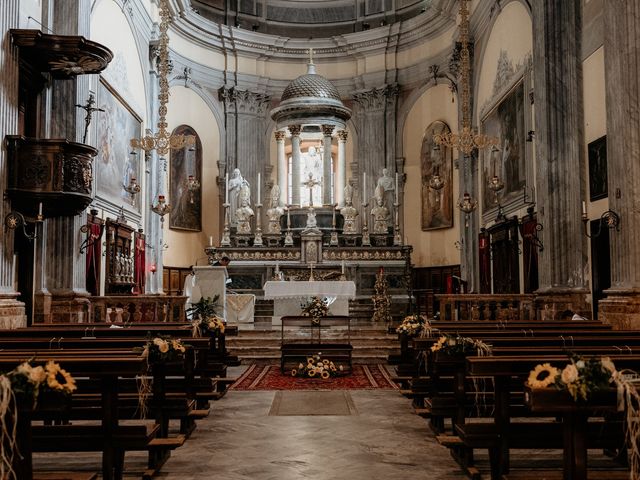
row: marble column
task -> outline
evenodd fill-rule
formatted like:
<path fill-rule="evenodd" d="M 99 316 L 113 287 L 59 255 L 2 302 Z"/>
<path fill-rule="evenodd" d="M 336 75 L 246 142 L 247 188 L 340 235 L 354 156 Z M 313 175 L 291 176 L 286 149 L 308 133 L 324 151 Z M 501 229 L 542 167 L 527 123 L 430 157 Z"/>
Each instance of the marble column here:
<path fill-rule="evenodd" d="M 288 127 L 291 134 L 292 150 L 292 204 L 299 206 L 300 204 L 300 189 L 301 181 L 300 176 L 301 162 L 300 139 L 301 127 L 298 125 L 293 125 Z"/>
<path fill-rule="evenodd" d="M 19 0 L 6 0 L 0 9 L 0 32 L 4 33 L 0 40 L 0 64 L 2 68 L 3 87 L 0 99 L 0 138 L 3 142 L 6 135 L 14 135 L 18 133 L 18 72 L 17 49 L 12 46 L 11 38 L 7 31 L 11 28 L 19 28 Z M 2 227 L 2 233 L 0 241 L 0 328 L 14 328 L 26 326 L 26 321 L 24 303 L 17 301 L 18 293 L 14 286 L 14 271 L 13 256 L 14 232 Z M 3 194 L 6 183 L 7 163 L 6 149 L 0 148 L 0 207 L 0 221 L 4 220 L 5 216 L 11 209 L 9 203 Z"/>
<path fill-rule="evenodd" d="M 590 307 L 587 303 L 587 245 L 581 218 L 581 202 L 584 197 L 583 124 L 581 49 L 581 0 L 563 0 L 562 2 L 550 1 L 533 2 L 534 71 L 536 127 L 537 181 L 538 220 L 544 227 L 542 240 L 545 247 L 540 254 L 538 298 L 536 302 L 543 319 L 558 319 L 563 311 L 568 309 L 585 316 L 590 316 Z"/>
<path fill-rule="evenodd" d="M 288 197 L 287 192 L 287 163 L 285 153 L 285 139 L 286 135 L 284 131 L 276 131 L 274 134 L 277 146 L 277 171 L 278 185 L 280 189 L 280 201 L 281 205 L 286 205 Z"/>
<path fill-rule="evenodd" d="M 638 1 L 624 0 L 609 0 L 603 2 L 604 16 L 604 33 L 607 129 L 607 148 L 609 208 L 620 216 L 620 231 L 610 230 L 611 253 L 611 287 L 607 292 L 607 297 L 601 301 L 599 311 L 604 319 L 618 328 L 640 328 L 640 246 L 637 241 L 640 236 L 640 167 L 638 163 L 640 156 L 640 85 L 638 78 L 638 66 L 640 62 L 640 7 Z"/>
<path fill-rule="evenodd" d="M 331 178 L 332 172 L 331 163 L 332 151 L 331 153 L 332 143 L 332 135 L 335 127 L 332 125 L 322 125 L 323 137 L 323 169 L 322 192 L 322 201 L 323 205 L 328 205 L 332 203 L 332 189 Z"/>
<path fill-rule="evenodd" d="M 338 141 L 338 151 L 337 164 L 335 188 L 335 202 L 342 206 L 344 203 L 344 189 L 346 185 L 346 143 L 348 135 L 348 132 L 344 130 L 337 131 Z"/>
<path fill-rule="evenodd" d="M 60 217 L 45 219 L 46 224 L 41 230 L 42 234 L 36 241 L 36 259 L 45 263 L 35 268 L 34 308 L 34 322 L 48 322 L 53 320 L 61 322 L 81 322 L 88 321 L 90 304 L 86 287 L 86 265 L 85 256 L 78 251 L 83 239 L 80 229 L 86 222 L 85 215 L 81 214 L 74 216 Z M 44 93 L 50 97 L 50 109 L 45 121 L 49 123 L 44 128 L 52 138 L 65 138 L 71 141 L 82 142 L 84 131 L 84 111 L 76 108 L 76 104 L 85 104 L 89 96 L 89 76 L 81 75 L 67 80 L 53 80 L 49 92 Z M 55 2 L 51 13 L 52 29 L 62 35 L 80 35 L 89 38 L 91 0 L 60 0 Z"/>

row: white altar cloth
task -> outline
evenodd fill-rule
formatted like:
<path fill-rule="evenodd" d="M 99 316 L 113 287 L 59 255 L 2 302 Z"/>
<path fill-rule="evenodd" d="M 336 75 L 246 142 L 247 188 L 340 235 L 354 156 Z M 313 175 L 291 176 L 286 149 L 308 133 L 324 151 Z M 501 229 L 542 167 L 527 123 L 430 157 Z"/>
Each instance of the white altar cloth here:
<path fill-rule="evenodd" d="M 250 323 L 254 322 L 255 299 L 255 295 L 251 294 L 228 294 L 226 297 L 226 312 L 227 316 L 226 319 L 228 323 Z"/>
<path fill-rule="evenodd" d="M 354 281 L 269 281 L 264 284 L 265 299 L 274 299 L 274 325 L 280 324 L 280 317 L 288 315 L 300 315 L 302 309 L 301 304 L 314 296 L 327 298 L 330 303 L 328 312 L 332 315 L 349 315 L 349 299 L 355 298 L 356 290 Z"/>

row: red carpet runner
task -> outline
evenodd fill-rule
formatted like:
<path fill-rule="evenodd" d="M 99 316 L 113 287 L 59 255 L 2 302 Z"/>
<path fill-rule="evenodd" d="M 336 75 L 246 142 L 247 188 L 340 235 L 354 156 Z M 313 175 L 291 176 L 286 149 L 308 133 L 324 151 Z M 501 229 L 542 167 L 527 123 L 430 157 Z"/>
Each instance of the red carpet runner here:
<path fill-rule="evenodd" d="M 347 376 L 330 378 L 325 380 L 317 378 L 300 378 L 281 374 L 278 366 L 274 365 L 261 366 L 251 365 L 230 388 L 237 390 L 345 390 L 378 389 L 397 389 L 398 387 L 391 379 L 384 365 L 354 365 L 352 374 Z"/>

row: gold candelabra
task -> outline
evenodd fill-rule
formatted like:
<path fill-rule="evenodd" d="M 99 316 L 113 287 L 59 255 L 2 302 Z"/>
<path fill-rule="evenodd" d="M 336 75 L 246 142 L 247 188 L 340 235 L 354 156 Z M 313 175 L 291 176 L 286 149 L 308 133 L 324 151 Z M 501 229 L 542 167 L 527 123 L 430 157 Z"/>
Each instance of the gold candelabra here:
<path fill-rule="evenodd" d="M 168 75 L 170 70 L 170 66 L 168 45 L 169 41 L 168 30 L 171 19 L 171 15 L 169 9 L 168 0 L 159 0 L 160 17 L 158 55 L 159 92 L 158 96 L 159 102 L 159 118 L 157 124 L 158 129 L 155 135 L 150 132 L 141 139 L 134 138 L 129 141 L 133 148 L 141 149 L 147 152 L 155 150 L 159 155 L 164 157 L 171 149 L 175 150 L 194 145 L 195 143 L 195 136 L 189 135 L 171 135 L 167 129 L 168 125 L 166 121 L 167 110 L 167 106 L 169 99 L 169 90 Z"/>
<path fill-rule="evenodd" d="M 163 224 L 165 215 L 171 212 L 172 206 L 168 203 L 167 203 L 164 195 L 158 195 L 158 200 L 155 205 L 151 204 L 151 210 L 157 214 L 161 217 L 161 221 Z"/>

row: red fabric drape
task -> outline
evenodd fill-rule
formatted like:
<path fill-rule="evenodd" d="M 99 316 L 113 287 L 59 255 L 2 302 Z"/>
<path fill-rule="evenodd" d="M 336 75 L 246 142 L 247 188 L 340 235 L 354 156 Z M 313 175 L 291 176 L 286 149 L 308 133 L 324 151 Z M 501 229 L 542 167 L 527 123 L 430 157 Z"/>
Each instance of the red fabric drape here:
<path fill-rule="evenodd" d="M 481 232 L 479 235 L 479 240 L 478 244 L 479 248 L 479 265 L 480 269 L 479 273 L 480 281 L 480 293 L 491 293 L 491 260 L 489 234 L 485 232 Z"/>
<path fill-rule="evenodd" d="M 134 235 L 135 246 L 134 271 L 135 284 L 133 290 L 133 294 L 143 294 L 145 291 L 145 274 L 146 250 L 145 235 L 136 232 Z"/>
<path fill-rule="evenodd" d="M 93 223 L 89 225 L 88 238 L 86 252 L 86 285 L 87 291 L 94 295 L 99 295 L 99 285 L 101 250 L 101 243 L 100 239 L 102 231 L 101 225 Z"/>

